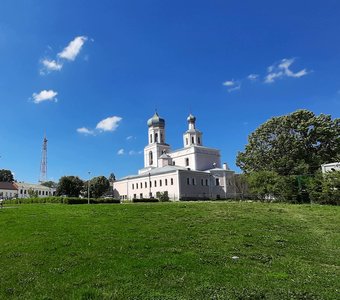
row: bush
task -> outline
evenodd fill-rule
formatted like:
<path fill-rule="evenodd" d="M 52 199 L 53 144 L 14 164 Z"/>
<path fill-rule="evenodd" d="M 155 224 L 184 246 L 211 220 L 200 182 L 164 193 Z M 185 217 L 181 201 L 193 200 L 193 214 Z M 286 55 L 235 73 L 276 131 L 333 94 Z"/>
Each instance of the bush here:
<path fill-rule="evenodd" d="M 157 191 L 156 196 L 159 200 L 159 201 L 164 202 L 168 202 L 169 200 L 168 192 L 166 191 L 162 192 L 158 192 Z"/>
<path fill-rule="evenodd" d="M 42 197 L 40 198 L 22 198 L 16 199 L 6 200 L 6 204 L 24 204 L 43 203 L 53 203 L 74 204 L 85 204 L 89 203 L 87 198 L 67 197 Z M 112 198 L 97 198 L 99 199 L 90 198 L 90 203 L 93 204 L 105 204 L 116 203 L 120 203 L 120 200 Z"/>
<path fill-rule="evenodd" d="M 159 202 L 159 199 L 155 198 L 146 198 L 138 199 L 134 198 L 133 201 L 135 203 L 139 203 L 154 202 Z"/>

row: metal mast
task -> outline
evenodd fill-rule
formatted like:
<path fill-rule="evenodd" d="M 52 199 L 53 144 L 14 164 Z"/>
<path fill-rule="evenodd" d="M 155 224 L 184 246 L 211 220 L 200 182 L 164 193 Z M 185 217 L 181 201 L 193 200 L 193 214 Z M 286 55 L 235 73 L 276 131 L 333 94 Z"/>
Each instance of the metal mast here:
<path fill-rule="evenodd" d="M 42 157 L 40 167 L 40 175 L 39 182 L 46 182 L 47 180 L 47 141 L 48 141 L 45 134 L 44 137 L 42 151 Z"/>

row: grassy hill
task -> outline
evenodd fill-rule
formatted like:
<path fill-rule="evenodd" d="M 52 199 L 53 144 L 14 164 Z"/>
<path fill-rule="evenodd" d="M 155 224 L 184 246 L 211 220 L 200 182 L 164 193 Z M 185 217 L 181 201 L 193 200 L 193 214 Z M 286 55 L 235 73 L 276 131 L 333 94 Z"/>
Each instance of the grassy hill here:
<path fill-rule="evenodd" d="M 0 299 L 239 299 L 339 299 L 340 289 L 340 207 L 251 203 L 226 203 L 221 202 L 199 203 L 181 203 L 101 205 L 67 205 L 51 204 L 10 206 L 0 211 Z"/>

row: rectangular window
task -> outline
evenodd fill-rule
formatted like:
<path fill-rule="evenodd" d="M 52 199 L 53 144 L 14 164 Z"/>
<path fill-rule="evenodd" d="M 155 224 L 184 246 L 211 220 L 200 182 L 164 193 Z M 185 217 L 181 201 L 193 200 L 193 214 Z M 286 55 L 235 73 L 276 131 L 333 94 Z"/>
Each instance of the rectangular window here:
<path fill-rule="evenodd" d="M 202 178 L 201 180 L 201 186 L 205 185 L 204 184 L 204 180 Z"/>
<path fill-rule="evenodd" d="M 155 180 L 154 182 L 154 186 L 157 187 L 157 181 Z"/>
<path fill-rule="evenodd" d="M 192 178 L 192 185 L 196 185 L 196 181 L 195 178 Z"/>
<path fill-rule="evenodd" d="M 138 189 L 138 183 L 136 183 L 136 189 Z"/>
<path fill-rule="evenodd" d="M 160 187 L 162 186 L 162 180 L 159 181 Z"/>
<path fill-rule="evenodd" d="M 133 198 L 136 199 L 136 194 L 135 195 L 134 193 Z"/>
<path fill-rule="evenodd" d="M 216 178 L 215 181 L 216 186 L 219 186 L 219 178 Z"/>
<path fill-rule="evenodd" d="M 147 188 L 147 182 L 145 182 L 145 188 Z"/>
<path fill-rule="evenodd" d="M 132 189 L 134 189 L 134 184 L 132 184 Z"/>
<path fill-rule="evenodd" d="M 167 187 L 168 182 L 167 184 L 167 179 L 165 179 L 165 184 Z"/>
<path fill-rule="evenodd" d="M 152 183 L 153 182 L 149 181 L 150 189 L 152 187 Z"/>
<path fill-rule="evenodd" d="M 140 199 L 143 199 L 143 193 L 140 193 Z"/>
<path fill-rule="evenodd" d="M 187 178 L 187 185 L 190 185 L 190 178 Z"/>
<path fill-rule="evenodd" d="M 205 180 L 206 186 L 208 186 L 208 179 Z"/>
<path fill-rule="evenodd" d="M 173 178 L 171 178 L 170 181 L 171 181 L 171 185 L 173 185 L 174 181 L 173 183 Z"/>

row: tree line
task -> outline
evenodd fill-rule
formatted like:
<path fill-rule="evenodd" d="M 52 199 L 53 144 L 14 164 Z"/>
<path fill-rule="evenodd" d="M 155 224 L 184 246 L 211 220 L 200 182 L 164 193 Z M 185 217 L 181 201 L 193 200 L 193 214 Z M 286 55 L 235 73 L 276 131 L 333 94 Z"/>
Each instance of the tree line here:
<path fill-rule="evenodd" d="M 334 119 L 329 115 L 321 114 L 317 116 L 313 112 L 306 110 L 298 110 L 290 114 L 278 117 L 274 117 L 258 127 L 248 138 L 248 142 L 243 152 L 239 152 L 237 156 L 237 164 L 245 173 L 237 178 L 237 189 L 249 197 L 253 197 L 263 200 L 278 200 L 296 202 L 313 202 L 333 204 L 340 204 L 340 172 L 335 170 L 326 174 L 322 174 L 320 169 L 322 164 L 340 162 L 340 119 Z"/>

